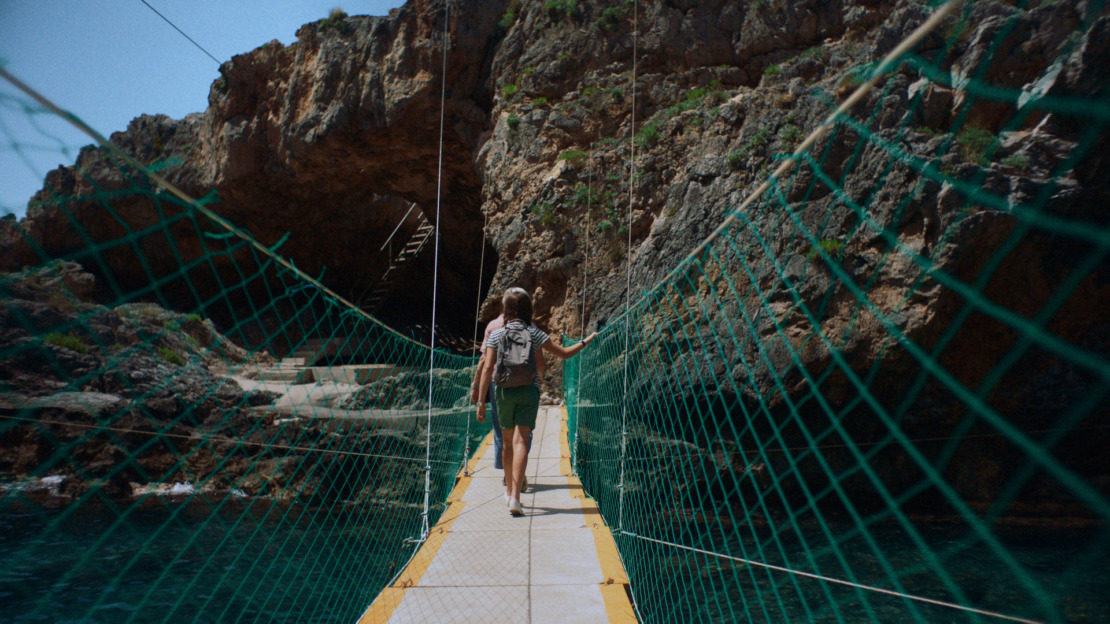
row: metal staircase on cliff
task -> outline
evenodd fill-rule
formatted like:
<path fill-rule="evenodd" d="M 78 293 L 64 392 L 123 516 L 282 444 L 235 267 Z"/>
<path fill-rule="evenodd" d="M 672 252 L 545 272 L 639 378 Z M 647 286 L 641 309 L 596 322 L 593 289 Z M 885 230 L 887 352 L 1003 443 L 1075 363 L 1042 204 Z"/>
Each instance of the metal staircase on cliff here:
<path fill-rule="evenodd" d="M 398 253 L 391 258 L 388 268 L 371 291 L 358 302 L 363 309 L 371 314 L 376 314 L 380 309 L 393 291 L 396 282 L 410 264 L 417 259 L 435 232 L 435 226 L 428 221 L 426 215 L 421 211 L 417 211 L 417 227 L 406 243 Z M 385 250 L 416 205 L 414 203 L 409 211 L 379 251 Z"/>

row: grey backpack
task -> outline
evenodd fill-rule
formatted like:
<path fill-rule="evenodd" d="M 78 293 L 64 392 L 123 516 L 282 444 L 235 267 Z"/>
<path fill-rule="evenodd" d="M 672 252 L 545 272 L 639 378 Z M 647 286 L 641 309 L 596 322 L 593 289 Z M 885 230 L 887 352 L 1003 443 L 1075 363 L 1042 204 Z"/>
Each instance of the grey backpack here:
<path fill-rule="evenodd" d="M 532 338 L 529 328 L 520 323 L 513 323 L 505 326 L 498 345 L 498 355 L 494 375 L 494 381 L 500 387 L 505 388 L 525 386 L 533 384 L 537 373 L 536 364 L 533 351 Z"/>

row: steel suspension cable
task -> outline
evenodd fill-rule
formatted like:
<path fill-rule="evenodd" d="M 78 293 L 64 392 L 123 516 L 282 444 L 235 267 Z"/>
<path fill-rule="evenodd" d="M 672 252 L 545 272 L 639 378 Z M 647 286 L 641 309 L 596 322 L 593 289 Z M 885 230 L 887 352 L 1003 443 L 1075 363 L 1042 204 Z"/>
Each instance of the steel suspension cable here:
<path fill-rule="evenodd" d="M 485 232 L 488 225 L 488 215 L 483 212 L 483 225 L 480 246 L 480 267 L 479 271 L 473 336 L 471 341 L 477 348 L 478 352 L 477 361 L 480 367 L 484 346 L 477 342 L 477 337 L 482 297 L 482 284 L 484 273 L 485 241 Z M 468 413 L 466 425 L 465 447 L 462 459 L 464 476 L 470 476 L 468 459 L 470 454 L 470 419 Z"/>
<path fill-rule="evenodd" d="M 631 121 L 629 133 L 630 152 L 628 170 L 629 197 L 626 224 L 626 276 L 623 375 L 620 464 L 618 516 L 618 531 L 623 529 L 625 459 L 628 439 L 627 421 L 628 403 L 629 347 L 631 315 L 631 271 L 632 235 L 631 230 L 633 213 L 635 152 L 636 94 L 638 39 L 638 2 L 633 2 L 633 44 L 631 86 L 632 100 Z"/>
<path fill-rule="evenodd" d="M 431 440 L 434 381 L 436 322 L 436 310 L 438 298 L 438 280 L 439 246 L 441 218 L 445 113 L 445 102 L 447 67 L 449 40 L 449 2 L 445 2 L 444 38 L 443 47 L 443 63 L 441 81 L 441 97 L 437 178 L 435 235 L 431 332 L 429 358 L 428 403 L 426 433 L 426 451 L 425 486 L 422 516 L 422 530 L 421 541 L 426 540 L 430 531 L 429 520 L 431 481 Z"/>
<path fill-rule="evenodd" d="M 152 11 L 199 49 L 219 65 L 222 64 L 214 55 L 209 52 L 180 28 L 165 16 L 148 3 L 146 0 L 139 0 Z"/>
<path fill-rule="evenodd" d="M 586 304 L 588 292 L 588 266 L 590 255 L 590 238 L 592 203 L 592 192 L 595 167 L 595 161 L 592 149 L 589 157 L 587 183 L 587 204 L 585 230 L 585 247 L 583 259 L 581 296 L 580 334 L 583 338 L 587 335 L 586 320 Z M 582 366 L 582 359 L 576 363 L 577 369 L 576 394 L 575 398 L 576 412 L 574 438 L 574 445 L 572 451 L 571 473 L 577 475 L 578 446 L 579 437 L 582 380 L 581 374 Z"/>

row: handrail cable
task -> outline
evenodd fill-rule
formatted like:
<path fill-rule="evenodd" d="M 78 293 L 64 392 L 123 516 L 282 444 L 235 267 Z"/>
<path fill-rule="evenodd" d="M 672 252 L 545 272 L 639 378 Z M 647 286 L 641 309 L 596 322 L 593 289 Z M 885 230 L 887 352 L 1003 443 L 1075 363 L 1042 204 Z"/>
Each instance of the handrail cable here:
<path fill-rule="evenodd" d="M 901 598 L 974 613 L 995 618 L 1027 624 L 1042 624 L 1040 621 L 962 605 L 941 600 L 904 593 L 889 589 L 868 585 L 853 582 L 767 563 L 724 554 L 676 543 L 640 535 L 620 529 L 619 533 L 637 539 L 736 562 L 788 573 L 813 579 L 894 596 Z"/>
<path fill-rule="evenodd" d="M 43 425 L 65 426 L 80 429 L 94 429 L 98 432 L 107 432 L 125 434 L 150 435 L 165 438 L 195 441 L 201 439 L 207 442 L 221 442 L 240 446 L 282 450 L 312 452 L 327 455 L 337 455 L 354 457 L 417 461 L 422 458 L 349 451 L 263 442 L 254 442 L 241 438 L 213 435 L 205 435 L 202 439 L 195 435 L 179 434 L 162 431 L 152 431 L 132 428 L 105 426 L 100 424 L 50 420 L 8 415 L 0 415 L 0 420 L 27 422 Z M 454 465 L 455 462 L 443 460 L 432 460 L 433 463 L 444 465 Z"/>

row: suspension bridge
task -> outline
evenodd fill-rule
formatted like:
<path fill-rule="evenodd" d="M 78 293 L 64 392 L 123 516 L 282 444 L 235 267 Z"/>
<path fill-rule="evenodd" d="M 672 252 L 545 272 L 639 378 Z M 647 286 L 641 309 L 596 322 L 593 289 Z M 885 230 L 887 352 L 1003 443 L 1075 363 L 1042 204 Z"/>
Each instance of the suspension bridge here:
<path fill-rule="evenodd" d="M 1110 367 L 1104 322 L 1085 313 L 1105 308 L 1110 234 L 1098 204 L 1110 106 L 1105 85 L 1083 72 L 1104 53 L 1105 10 L 1100 2 L 1077 14 L 1048 67 L 1024 90 L 994 83 L 986 68 L 954 70 L 950 52 L 968 41 L 977 3 L 945 3 L 884 57 L 851 73 L 847 94 L 720 217 L 706 238 L 638 295 L 631 289 L 637 242 L 627 227 L 624 306 L 608 320 L 590 349 L 563 367 L 565 409 L 545 406 L 531 462 L 525 518 L 511 518 L 500 503 L 500 482 L 468 396 L 476 360 L 404 337 L 213 210 L 211 197 L 192 198 L 165 180 L 159 165 L 139 161 L 5 71 L 20 95 L 0 94 L 0 116 L 58 115 L 87 131 L 100 147 L 81 152 L 83 170 L 108 169 L 125 189 L 80 175 L 71 192 L 49 188 L 39 204 L 86 244 L 59 253 L 15 222 L 0 223 L 9 240 L 22 240 L 33 261 L 0 279 L 4 338 L 0 345 L 0 609 L 17 621 L 498 621 L 1101 622 L 1110 618 L 1110 530 L 1105 453 Z M 912 125 L 925 96 L 913 100 L 905 120 L 882 124 L 883 103 L 901 97 L 883 80 L 910 71 L 930 89 L 958 91 L 950 126 L 935 133 Z M 150 254 L 177 254 L 179 269 L 131 288 L 113 267 L 123 253 L 145 267 Z M 1003 53 L 1029 18 L 1018 10 L 977 32 L 991 56 Z M 1012 113 L 996 134 L 973 143 L 971 120 L 982 102 Z M 328 351 L 374 356 L 358 370 L 327 363 Z M 631 223 L 637 140 L 629 136 L 627 225 Z M 4 148 L 18 152 L 51 143 L 44 136 L 10 137 Z M 91 209 L 120 235 L 103 241 L 87 219 Z M 439 227 L 421 230 L 419 248 L 438 255 Z M 930 33 L 941 42 L 935 55 L 913 52 Z M 159 217 L 131 224 L 136 205 Z M 582 234 L 598 229 L 587 204 Z M 869 153 L 884 156 L 876 171 L 863 165 Z M 220 332 L 207 316 L 223 312 Z"/>
<path fill-rule="evenodd" d="M 359 621 L 363 623 L 433 621 L 448 615 L 461 621 L 516 622 L 636 622 L 629 596 L 626 576 L 610 532 L 595 505 L 584 493 L 580 482 L 571 474 L 564 409 L 544 406 L 539 413 L 527 476 L 532 488 L 522 496 L 526 515 L 518 519 L 506 513 L 501 470 L 494 470 L 490 435 L 479 449 L 448 499 L 449 505 L 424 545 L 398 579 L 381 593 Z"/>

